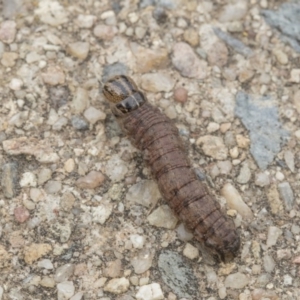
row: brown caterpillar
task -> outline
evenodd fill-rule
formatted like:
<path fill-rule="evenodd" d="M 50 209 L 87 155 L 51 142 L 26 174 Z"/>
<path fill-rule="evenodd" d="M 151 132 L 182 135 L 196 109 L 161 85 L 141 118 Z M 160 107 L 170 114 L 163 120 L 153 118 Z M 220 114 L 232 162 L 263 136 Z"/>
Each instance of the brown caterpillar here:
<path fill-rule="evenodd" d="M 230 261 L 235 255 L 239 248 L 240 240 L 232 220 L 222 213 L 219 204 L 214 197 L 210 194 L 206 185 L 198 180 L 196 175 L 190 164 L 179 136 L 178 130 L 168 117 L 161 113 L 159 109 L 150 105 L 143 93 L 139 91 L 133 80 L 128 77 L 121 75 L 108 80 L 103 88 L 103 94 L 110 103 L 111 109 L 125 133 L 130 137 L 134 145 L 144 153 L 144 157 L 151 169 L 152 173 L 156 180 L 160 191 L 162 195 L 181 220 L 194 232 L 196 238 L 209 248 L 213 255 L 225 262 Z"/>

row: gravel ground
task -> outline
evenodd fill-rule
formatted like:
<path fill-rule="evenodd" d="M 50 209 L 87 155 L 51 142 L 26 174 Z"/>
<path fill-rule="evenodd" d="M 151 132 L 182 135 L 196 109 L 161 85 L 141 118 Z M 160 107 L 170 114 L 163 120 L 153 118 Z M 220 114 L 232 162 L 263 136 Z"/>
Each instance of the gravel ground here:
<path fill-rule="evenodd" d="M 271 0 L 231 1 L 161 0 L 87 1 L 47 0 L 2 0 L 0 23 L 0 142 L 1 182 L 0 201 L 0 300 L 53 299 L 91 300 L 220 299 L 259 300 L 300 299 L 299 263 L 300 257 L 299 239 L 300 167 L 300 2 L 296 1 L 287 3 Z M 140 152 L 135 149 L 121 132 L 101 92 L 104 81 L 114 74 L 129 74 L 147 95 L 150 102 L 158 107 L 175 122 L 186 145 L 192 164 L 201 180 L 206 181 L 228 215 L 234 219 L 242 241 L 240 252 L 233 262 L 226 264 L 216 263 L 177 219 L 161 197 Z"/>

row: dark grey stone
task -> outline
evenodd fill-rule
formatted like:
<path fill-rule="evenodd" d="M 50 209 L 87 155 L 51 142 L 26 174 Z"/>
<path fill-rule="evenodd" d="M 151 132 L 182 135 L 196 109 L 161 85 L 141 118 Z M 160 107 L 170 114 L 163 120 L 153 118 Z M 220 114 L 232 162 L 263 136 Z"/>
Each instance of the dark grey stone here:
<path fill-rule="evenodd" d="M 272 162 L 274 158 L 281 149 L 281 146 L 285 144 L 289 135 L 288 131 L 282 128 L 282 126 L 278 118 L 278 111 L 269 98 L 263 97 L 254 100 L 251 96 L 242 91 L 237 93 L 236 98 L 236 102 L 235 115 L 239 117 L 244 125 L 249 131 L 251 142 L 250 151 L 260 169 L 264 170 Z"/>
<path fill-rule="evenodd" d="M 168 17 L 168 16 L 165 9 L 161 7 L 160 8 L 159 6 L 155 8 L 152 13 L 154 19 L 159 23 L 165 23 L 167 21 Z"/>
<path fill-rule="evenodd" d="M 3 193 L 6 198 L 11 198 L 15 197 L 18 193 L 19 187 L 19 180 L 18 164 L 15 162 L 9 162 L 11 163 L 7 163 L 2 166 L 1 183 Z"/>
<path fill-rule="evenodd" d="M 172 290 L 178 297 L 182 298 L 184 297 L 188 299 L 198 299 L 198 286 L 197 279 L 194 274 L 192 270 L 189 266 L 182 258 L 182 257 L 175 252 L 167 250 L 162 252 L 159 256 L 158 262 L 158 266 L 163 280 Z"/>
<path fill-rule="evenodd" d="M 86 121 L 82 118 L 78 116 L 73 116 L 71 120 L 72 126 L 76 129 L 81 131 L 89 129 L 89 125 L 88 125 L 87 121 Z"/>
<path fill-rule="evenodd" d="M 268 24 L 272 27 L 277 29 L 284 35 L 283 40 L 290 43 L 291 46 L 298 52 L 300 52 L 300 5 L 299 1 L 293 3 L 291 2 L 282 4 L 277 11 L 269 10 L 262 10 L 262 14 Z"/>
<path fill-rule="evenodd" d="M 104 66 L 102 77 L 102 81 L 105 82 L 110 78 L 117 75 L 127 75 L 128 71 L 128 67 L 125 65 L 121 63 L 117 62 L 109 65 Z"/>
<path fill-rule="evenodd" d="M 233 48 L 236 52 L 241 54 L 247 57 L 251 56 L 253 53 L 253 51 L 243 43 L 239 40 L 233 37 L 229 34 L 225 32 L 224 32 L 218 28 L 214 28 L 214 31 L 216 35 L 228 45 Z"/>

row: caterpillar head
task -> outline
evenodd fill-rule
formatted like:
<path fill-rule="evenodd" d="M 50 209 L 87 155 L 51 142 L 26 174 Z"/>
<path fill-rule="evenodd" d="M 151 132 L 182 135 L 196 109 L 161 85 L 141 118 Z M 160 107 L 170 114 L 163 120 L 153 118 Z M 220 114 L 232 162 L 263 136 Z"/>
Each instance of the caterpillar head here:
<path fill-rule="evenodd" d="M 142 105 L 147 101 L 143 93 L 139 91 L 135 83 L 131 78 L 124 75 L 118 75 L 108 80 L 105 84 L 103 88 L 103 93 L 106 99 L 109 101 L 112 111 L 116 117 L 121 117 L 132 111 L 136 109 Z"/>

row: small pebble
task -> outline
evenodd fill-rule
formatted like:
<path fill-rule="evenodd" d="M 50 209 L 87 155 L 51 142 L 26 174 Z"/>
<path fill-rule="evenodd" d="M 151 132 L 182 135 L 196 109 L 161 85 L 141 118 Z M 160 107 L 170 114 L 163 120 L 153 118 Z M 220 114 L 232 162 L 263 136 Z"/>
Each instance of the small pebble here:
<path fill-rule="evenodd" d="M 25 172 L 24 174 L 23 172 L 20 182 L 20 186 L 23 187 L 35 187 L 37 184 L 36 175 L 31 172 Z"/>
<path fill-rule="evenodd" d="M 186 89 L 182 87 L 178 87 L 180 88 L 176 88 L 174 92 L 174 100 L 177 102 L 181 103 L 185 103 L 187 101 L 188 97 L 188 93 Z"/>
<path fill-rule="evenodd" d="M 45 243 L 37 244 L 33 243 L 25 247 L 23 253 L 24 251 L 24 257 L 25 263 L 31 265 L 31 264 L 50 252 L 52 249 L 51 245 Z"/>
<path fill-rule="evenodd" d="M 162 205 L 152 212 L 147 218 L 149 224 L 154 226 L 159 227 L 170 229 L 174 229 L 178 221 L 177 217 L 174 214 L 170 207 L 166 205 Z"/>
<path fill-rule="evenodd" d="M 88 123 L 84 119 L 79 116 L 73 116 L 71 120 L 72 126 L 77 130 L 81 131 L 88 130 L 89 128 L 89 127 Z"/>
<path fill-rule="evenodd" d="M 68 280 L 71 277 L 74 272 L 75 266 L 72 264 L 64 264 L 56 269 L 54 277 L 55 282 L 60 283 L 61 283 Z"/>
<path fill-rule="evenodd" d="M 87 90 L 83 88 L 79 87 L 76 91 L 72 101 L 72 110 L 74 113 L 75 114 L 80 114 L 84 112 L 84 111 L 88 106 L 88 102 L 89 98 Z"/>
<path fill-rule="evenodd" d="M 284 174 L 281 172 L 277 171 L 275 176 L 278 181 L 283 181 L 285 178 Z"/>
<path fill-rule="evenodd" d="M 128 279 L 123 277 L 121 278 L 116 278 L 112 279 L 105 285 L 104 290 L 104 291 L 109 292 L 113 294 L 121 294 L 127 291 L 129 287 L 130 284 Z"/>
<path fill-rule="evenodd" d="M 192 245 L 188 243 L 185 246 L 184 250 L 183 251 L 184 256 L 185 256 L 190 259 L 192 260 L 196 259 L 199 255 L 199 251 L 198 248 L 197 248 Z"/>
<path fill-rule="evenodd" d="M 172 90 L 174 86 L 175 82 L 170 76 L 159 72 L 155 72 L 157 73 L 151 73 L 143 74 L 141 78 L 141 86 L 144 90 L 155 93 L 158 92 L 168 92 Z"/>
<path fill-rule="evenodd" d="M 39 284 L 44 287 L 51 288 L 55 287 L 56 284 L 53 278 L 51 277 L 46 276 L 42 278 Z"/>
<path fill-rule="evenodd" d="M 23 85 L 23 81 L 21 79 L 17 78 L 13 78 L 10 82 L 9 85 L 10 89 L 17 91 L 21 89 Z"/>
<path fill-rule="evenodd" d="M 60 67 L 56 66 L 49 66 L 45 73 L 42 73 L 42 78 L 45 84 L 49 84 L 51 86 L 61 85 L 65 83 L 65 75 L 63 71 Z"/>
<path fill-rule="evenodd" d="M 61 191 L 62 187 L 62 183 L 60 181 L 50 180 L 45 184 L 45 185 L 44 189 L 47 194 L 55 194 Z"/>
<path fill-rule="evenodd" d="M 102 185 L 105 179 L 105 176 L 100 172 L 95 171 L 91 171 L 85 176 L 78 179 L 75 184 L 76 184 L 76 186 L 82 189 L 93 189 Z"/>
<path fill-rule="evenodd" d="M 72 43 L 68 44 L 67 48 L 67 52 L 74 57 L 82 60 L 86 59 L 89 53 L 90 46 L 89 43 L 85 42 L 74 42 L 76 43 Z"/>
<path fill-rule="evenodd" d="M 274 226 L 270 226 L 268 230 L 268 234 L 267 241 L 266 243 L 268 248 L 273 246 L 276 245 L 277 241 L 277 239 L 281 236 L 283 232 L 282 231 L 280 228 Z"/>
<path fill-rule="evenodd" d="M 93 207 L 91 210 L 92 220 L 96 223 L 103 224 L 107 221 L 110 216 L 112 212 L 113 208 L 112 204 L 108 201 L 102 201 L 101 204 L 96 207 Z"/>
<path fill-rule="evenodd" d="M 229 183 L 228 183 L 226 184 L 225 184 L 221 191 L 221 194 L 225 197 L 228 207 L 232 209 L 235 209 L 244 219 L 249 220 L 253 219 L 253 214 L 251 210 L 248 206 L 243 200 L 239 193 L 234 187 L 234 186 Z"/>
<path fill-rule="evenodd" d="M 85 15 L 79 14 L 77 18 L 77 23 L 80 28 L 89 28 L 93 27 L 94 24 L 97 18 L 93 15 Z"/>
<path fill-rule="evenodd" d="M 157 283 L 152 283 L 152 284 L 141 286 L 143 287 L 140 287 L 135 297 L 136 297 L 137 300 L 156 300 L 165 299 L 164 296 L 164 295 L 159 284 Z"/>
<path fill-rule="evenodd" d="M 18 164 L 14 162 L 10 162 L 12 163 L 7 163 L 2 165 L 1 184 L 2 189 L 3 193 L 6 198 L 12 198 L 16 196 L 18 192 L 19 183 L 19 179 Z"/>
<path fill-rule="evenodd" d="M 144 245 L 145 239 L 143 236 L 136 234 L 132 234 L 130 237 L 130 239 L 134 248 L 141 249 L 142 249 Z"/>
<path fill-rule="evenodd" d="M 5 43 L 7 44 L 11 44 L 15 39 L 15 38 L 17 31 L 16 26 L 16 22 L 11 20 L 7 20 L 7 21 L 2 22 L 0 28 L 0 40 Z"/>
<path fill-rule="evenodd" d="M 90 107 L 84 111 L 84 116 L 87 120 L 89 123 L 94 124 L 98 122 L 100 120 L 105 120 L 106 116 L 106 114 L 100 110 L 97 109 L 91 106 L 92 107 Z"/>
<path fill-rule="evenodd" d="M 103 271 L 103 275 L 107 277 L 113 278 L 120 277 L 122 268 L 122 263 L 120 259 L 116 259 L 118 260 L 108 262 L 106 265 L 106 267 Z"/>
<path fill-rule="evenodd" d="M 248 277 L 245 274 L 238 272 L 237 273 L 231 274 L 227 276 L 224 283 L 225 285 L 225 287 L 235 289 L 241 289 L 245 287 L 249 282 L 249 281 Z"/>
<path fill-rule="evenodd" d="M 207 75 L 207 64 L 204 60 L 200 60 L 194 52 L 190 45 L 183 42 L 179 42 L 174 45 L 173 50 L 172 62 L 175 68 L 179 71 L 182 76 L 190 78 L 204 79 Z"/>
<path fill-rule="evenodd" d="M 94 35 L 101 40 L 111 40 L 115 36 L 118 31 L 116 27 L 108 25 L 100 24 L 95 27 L 93 31 Z"/>
<path fill-rule="evenodd" d="M 124 161 L 122 159 L 121 160 L 119 155 L 115 154 L 116 155 L 112 155 L 110 159 L 107 162 L 105 170 L 105 173 L 111 180 L 116 181 L 120 181 L 124 178 L 128 171 L 128 164 Z"/>
<path fill-rule="evenodd" d="M 219 124 L 214 122 L 210 122 L 207 127 L 207 131 L 210 133 L 218 131 L 220 129 L 220 125 Z"/>
<path fill-rule="evenodd" d="M 207 135 L 201 137 L 197 139 L 196 144 L 197 145 L 201 147 L 205 155 L 206 155 L 218 160 L 224 160 L 227 158 L 228 154 L 228 150 L 223 141 L 222 138 L 221 138 L 217 136 Z"/>
<path fill-rule="evenodd" d="M 24 207 L 20 206 L 14 209 L 14 212 L 15 220 L 20 223 L 25 223 L 23 222 L 27 221 L 30 216 L 30 215 L 29 211 Z"/>
<path fill-rule="evenodd" d="M 278 187 L 280 195 L 283 200 L 285 207 L 286 211 L 291 211 L 293 207 L 294 201 L 294 194 L 292 189 L 289 183 L 287 182 L 283 182 L 279 184 L 278 183 Z"/>
<path fill-rule="evenodd" d="M 13 67 L 16 63 L 16 61 L 18 58 L 19 57 L 17 53 L 13 52 L 4 52 L 2 56 L 1 63 L 4 67 Z"/>
<path fill-rule="evenodd" d="M 270 176 L 267 174 L 263 172 L 259 172 L 261 173 L 256 174 L 255 179 L 255 184 L 258 186 L 264 187 L 265 186 L 270 185 Z"/>
<path fill-rule="evenodd" d="M 60 300 L 69 299 L 74 295 L 75 289 L 74 285 L 72 281 L 65 281 L 57 284 L 57 288 L 58 298 L 56 299 Z"/>
<path fill-rule="evenodd" d="M 278 49 L 274 49 L 276 50 L 273 50 L 273 53 L 277 60 L 281 65 L 285 65 L 287 64 L 289 60 L 288 61 L 288 57 L 282 50 Z"/>
<path fill-rule="evenodd" d="M 75 168 L 75 163 L 74 159 L 71 158 L 67 160 L 64 164 L 64 169 L 69 173 L 73 172 Z"/>

